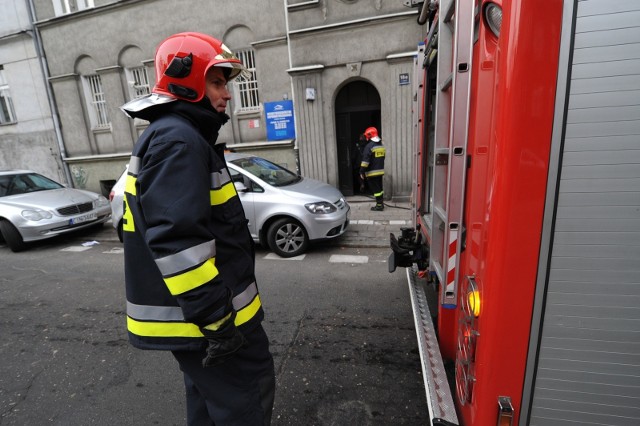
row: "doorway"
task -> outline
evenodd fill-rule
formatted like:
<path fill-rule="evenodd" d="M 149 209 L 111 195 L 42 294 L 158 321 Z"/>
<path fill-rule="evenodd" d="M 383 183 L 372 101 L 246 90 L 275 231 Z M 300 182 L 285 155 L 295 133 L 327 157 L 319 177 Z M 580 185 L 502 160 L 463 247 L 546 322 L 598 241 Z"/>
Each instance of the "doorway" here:
<path fill-rule="evenodd" d="M 361 158 L 361 154 L 358 145 L 359 136 L 363 133 L 366 128 L 372 126 L 376 127 L 381 135 L 380 123 L 381 119 L 380 110 L 380 95 L 373 85 L 364 81 L 354 81 L 346 85 L 339 91 L 335 101 L 337 157 L 338 163 L 338 188 L 343 194 L 348 196 L 352 195 L 367 194 L 367 187 L 362 188 L 358 172 Z"/>

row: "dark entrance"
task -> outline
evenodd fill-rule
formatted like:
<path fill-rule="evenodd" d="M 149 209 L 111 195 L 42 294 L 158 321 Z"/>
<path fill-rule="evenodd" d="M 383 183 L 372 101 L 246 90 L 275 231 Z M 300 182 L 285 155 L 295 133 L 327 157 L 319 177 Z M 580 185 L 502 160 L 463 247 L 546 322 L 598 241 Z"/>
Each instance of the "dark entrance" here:
<path fill-rule="evenodd" d="M 358 138 L 367 127 L 375 126 L 382 135 L 380 127 L 380 97 L 373 85 L 363 81 L 357 81 L 345 85 L 339 92 L 335 100 L 338 173 L 339 190 L 345 195 L 363 194 L 367 190 L 361 191 L 358 175 L 361 156 L 357 147 Z"/>

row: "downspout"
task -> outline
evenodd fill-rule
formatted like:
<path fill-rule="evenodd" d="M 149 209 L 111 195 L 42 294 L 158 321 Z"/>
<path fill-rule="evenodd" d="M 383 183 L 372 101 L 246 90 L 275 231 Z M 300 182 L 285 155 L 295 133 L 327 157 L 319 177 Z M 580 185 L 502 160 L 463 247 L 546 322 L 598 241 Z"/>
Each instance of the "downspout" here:
<path fill-rule="evenodd" d="M 289 64 L 289 69 L 293 69 L 292 61 L 292 57 L 290 36 L 288 14 L 288 7 L 287 0 L 283 0 L 285 20 L 285 25 L 287 45 Z M 299 150 L 298 141 L 297 116 L 294 120 L 294 132 L 295 136 L 294 141 L 294 151 L 296 166 L 296 174 L 301 175 Z M 294 114 L 295 112 L 295 105 L 296 101 L 295 94 L 294 85 L 292 76 L 290 76 L 291 90 L 291 98 L 294 105 Z"/>
<path fill-rule="evenodd" d="M 44 81 L 48 100 L 51 111 L 54 128 L 61 161 L 64 173 L 68 186 L 73 187 L 73 182 L 68 164 L 66 162 L 67 157 L 62 135 L 57 106 L 54 100 L 53 92 L 49 78 L 50 76 L 42 42 L 39 31 L 35 23 L 36 21 L 35 9 L 33 0 L 26 0 L 29 11 L 30 21 L 32 26 L 37 53 L 39 60 L 41 71 L 44 77 Z"/>

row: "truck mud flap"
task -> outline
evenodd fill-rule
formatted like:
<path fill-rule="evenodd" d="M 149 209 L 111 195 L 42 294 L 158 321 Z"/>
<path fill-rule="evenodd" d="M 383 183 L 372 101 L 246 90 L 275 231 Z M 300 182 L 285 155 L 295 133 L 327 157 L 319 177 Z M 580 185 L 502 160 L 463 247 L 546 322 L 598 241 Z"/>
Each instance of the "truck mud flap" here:
<path fill-rule="evenodd" d="M 440 351 L 431 314 L 428 305 L 424 286 L 416 282 L 416 267 L 406 268 L 408 284 L 413 312 L 425 387 L 431 423 L 434 426 L 442 426 L 459 425 L 454 403 Z"/>

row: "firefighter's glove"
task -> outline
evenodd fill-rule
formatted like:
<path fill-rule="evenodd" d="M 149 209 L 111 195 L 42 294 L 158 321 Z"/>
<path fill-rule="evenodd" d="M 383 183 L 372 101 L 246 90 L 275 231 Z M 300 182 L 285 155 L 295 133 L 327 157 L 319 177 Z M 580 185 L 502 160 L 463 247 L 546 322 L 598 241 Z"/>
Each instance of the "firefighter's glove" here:
<path fill-rule="evenodd" d="M 226 319 L 226 321 L 215 330 L 210 330 L 211 326 L 201 328 L 201 331 L 208 342 L 207 354 L 203 361 L 203 366 L 208 367 L 220 364 L 226 361 L 230 358 L 243 347 L 247 346 L 247 341 L 235 325 L 234 321 L 235 317 L 235 311 Z"/>

